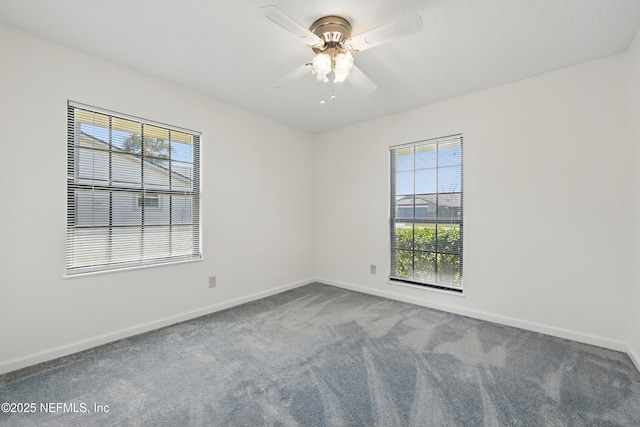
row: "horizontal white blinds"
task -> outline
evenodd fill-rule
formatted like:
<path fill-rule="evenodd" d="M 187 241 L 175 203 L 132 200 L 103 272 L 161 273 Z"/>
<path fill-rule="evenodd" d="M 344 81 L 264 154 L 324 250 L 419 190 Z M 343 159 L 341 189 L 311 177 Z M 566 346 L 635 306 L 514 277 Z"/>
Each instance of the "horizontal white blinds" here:
<path fill-rule="evenodd" d="M 391 221 L 390 225 L 391 243 L 391 279 L 460 291 L 462 290 L 463 220 L 462 134 L 447 137 L 390 147 L 391 163 Z"/>
<path fill-rule="evenodd" d="M 69 103 L 68 108 L 67 240 L 67 271 L 69 275 L 197 259 L 201 257 L 200 245 L 199 134 L 93 108 Z"/>

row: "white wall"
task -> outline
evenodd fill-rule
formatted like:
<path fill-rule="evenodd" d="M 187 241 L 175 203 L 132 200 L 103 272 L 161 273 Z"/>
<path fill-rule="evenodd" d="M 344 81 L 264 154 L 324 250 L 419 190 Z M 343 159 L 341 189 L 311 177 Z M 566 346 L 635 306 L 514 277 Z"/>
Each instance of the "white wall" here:
<path fill-rule="evenodd" d="M 124 336 L 308 282 L 313 276 L 313 196 L 313 139 L 310 135 L 194 93 L 31 36 L 6 26 L 0 26 L 0 127 L 2 134 L 0 180 L 2 187 L 0 218 L 2 225 L 0 281 L 0 373 Z M 205 261 L 65 280 L 66 174 L 66 104 L 68 99 L 202 132 L 203 244 Z M 209 275 L 217 275 L 217 288 L 208 289 Z"/>
<path fill-rule="evenodd" d="M 629 264 L 629 280 L 630 292 L 627 299 L 628 305 L 628 312 L 627 339 L 629 351 L 640 371 L 640 278 L 637 272 L 637 266 L 640 261 L 640 224 L 637 220 L 640 216 L 640 32 L 638 32 L 628 52 L 629 68 L 629 121 L 631 134 L 629 156 L 628 193 L 630 198 L 629 221 L 631 230 L 629 242 L 631 246 Z"/>
<path fill-rule="evenodd" d="M 618 55 L 317 136 L 316 153 L 316 272 L 325 282 L 509 324 L 622 350 L 626 349 L 627 243 L 629 228 L 626 218 L 625 168 L 629 149 L 627 123 L 625 55 Z M 388 146 L 463 132 L 464 136 L 464 278 L 465 296 L 392 285 L 387 282 L 389 270 Z M 370 263 L 379 266 L 377 275 L 368 274 Z"/>
<path fill-rule="evenodd" d="M 640 226 L 629 225 L 640 212 L 640 198 L 628 196 L 639 192 L 640 166 L 640 43 L 637 39 L 630 52 L 332 132 L 312 136 L 211 99 L 0 25 L 0 126 L 3 146 L 1 223 L 6 224 L 0 243 L 0 373 L 305 283 L 315 276 L 329 283 L 588 342 L 640 354 L 640 283 L 632 270 L 635 260 L 640 258 Z M 68 99 L 203 132 L 203 240 L 205 261 L 200 262 L 64 280 L 66 198 L 66 103 Z M 461 132 L 465 137 L 465 296 L 389 284 L 388 199 L 388 146 Z M 207 288 L 208 275 L 218 275 L 218 287 Z M 370 263 L 379 266 L 377 275 L 368 274 Z"/>

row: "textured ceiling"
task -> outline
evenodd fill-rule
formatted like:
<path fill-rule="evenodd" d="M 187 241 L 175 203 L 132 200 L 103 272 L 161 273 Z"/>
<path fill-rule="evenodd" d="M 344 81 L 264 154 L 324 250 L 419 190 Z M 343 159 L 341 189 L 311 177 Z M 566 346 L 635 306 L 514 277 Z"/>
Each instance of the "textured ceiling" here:
<path fill-rule="evenodd" d="M 0 21 L 59 43 L 190 89 L 310 132 L 319 132 L 337 128 L 521 79 L 623 51 L 628 47 L 640 24 L 640 0 L 328 0 L 324 1 L 270 0 L 239 1 L 232 0 L 0 0 Z M 321 16 L 337 14 L 351 21 L 353 36 L 415 11 L 421 16 L 424 24 L 423 31 L 353 55 L 355 62 L 378 87 L 373 93 L 363 94 L 347 83 L 333 85 L 337 99 L 321 107 L 322 85 L 309 74 L 277 90 L 271 84 L 312 58 L 311 50 L 261 14 L 261 7 L 274 3 L 306 27 Z M 332 85 L 326 84 L 325 90 L 328 97 Z"/>

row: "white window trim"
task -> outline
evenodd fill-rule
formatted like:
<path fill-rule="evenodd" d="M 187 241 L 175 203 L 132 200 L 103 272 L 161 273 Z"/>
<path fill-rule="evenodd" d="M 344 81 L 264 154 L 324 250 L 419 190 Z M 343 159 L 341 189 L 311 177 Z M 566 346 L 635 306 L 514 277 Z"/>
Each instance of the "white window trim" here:
<path fill-rule="evenodd" d="M 200 132 L 190 130 L 79 103 L 68 100 L 68 128 L 67 229 L 67 264 L 65 277 L 76 277 L 94 274 L 128 270 L 156 266 L 169 265 L 202 260 L 201 200 L 200 183 Z M 87 184 L 91 179 L 79 178 L 76 174 L 80 165 L 79 152 L 89 153 L 95 157 L 96 149 L 82 148 L 76 143 L 76 110 L 84 110 L 90 114 L 95 113 L 109 117 L 109 124 L 104 128 L 110 136 L 115 131 L 111 126 L 111 118 L 128 120 L 140 124 L 142 130 L 149 126 L 166 130 L 170 136 L 173 131 L 188 135 L 191 139 L 192 155 L 187 163 L 191 164 L 191 176 L 187 182 L 189 187 L 173 188 L 171 183 L 168 187 L 154 188 L 145 194 L 145 182 L 131 187 L 112 184 L 109 177 L 109 183 Z M 133 222 L 129 228 L 139 227 L 141 239 L 149 238 L 158 234 L 148 234 L 151 227 L 166 228 L 168 245 L 166 254 L 158 253 L 151 254 L 141 241 L 139 258 L 126 259 L 122 257 L 116 261 L 109 257 L 94 264 L 76 259 L 75 255 L 81 253 L 91 253 L 94 247 L 84 248 L 76 245 L 85 237 L 79 237 L 75 231 L 79 229 L 77 224 L 80 206 L 76 195 L 84 191 L 104 197 L 109 194 L 115 194 L 119 191 L 126 191 L 134 195 L 132 210 L 140 212 L 144 209 L 137 205 L 139 197 L 147 197 L 155 195 L 160 196 L 159 205 L 146 208 L 155 211 L 160 211 L 164 204 L 161 195 L 176 198 L 186 199 L 190 207 L 190 222 L 172 222 L 172 212 L 168 213 L 168 223 L 153 223 L 146 225 L 146 233 L 143 212 L 139 223 Z M 118 225 L 107 224 L 91 225 L 94 219 L 89 219 L 89 225 L 83 228 L 87 230 L 95 227 L 110 234 Z M 110 236 L 106 245 L 103 240 L 101 244 L 107 252 L 117 251 L 119 247 L 112 245 Z M 183 249 L 176 250 L 174 244 L 177 232 L 181 232 L 187 238 L 176 241 Z M 140 153 L 140 170 L 143 174 L 145 169 L 144 155 Z M 109 217 L 116 208 L 109 195 Z M 111 142 L 107 142 L 109 152 L 119 153 Z M 169 165 L 174 161 L 183 163 L 184 159 L 174 160 L 169 157 Z M 114 163 L 109 155 L 109 171 Z M 168 200 L 166 208 L 171 209 Z M 184 180 L 184 176 L 179 177 Z"/>
<path fill-rule="evenodd" d="M 451 294 L 462 294 L 464 289 L 463 284 L 463 237 L 464 233 L 463 202 L 464 195 L 463 182 L 463 138 L 462 133 L 448 136 L 419 141 L 390 147 L 390 223 L 390 248 L 391 262 L 389 279 L 389 283 L 443 292 Z M 432 223 L 437 224 L 446 222 L 438 219 L 409 219 L 400 217 L 396 217 L 397 212 L 396 197 L 396 177 L 395 152 L 397 150 L 450 141 L 457 140 L 460 144 L 460 220 L 451 223 L 459 224 L 460 230 L 460 282 L 459 286 L 451 285 L 434 281 L 419 280 L 414 277 L 408 277 L 395 274 L 396 270 L 396 223 L 410 223 L 414 224 L 423 223 Z M 414 182 L 413 196 L 418 195 Z M 417 169 L 414 164 L 414 178 Z M 440 166 L 436 165 L 436 172 Z M 438 189 L 435 194 L 440 194 Z M 412 253 L 415 249 L 410 250 Z"/>

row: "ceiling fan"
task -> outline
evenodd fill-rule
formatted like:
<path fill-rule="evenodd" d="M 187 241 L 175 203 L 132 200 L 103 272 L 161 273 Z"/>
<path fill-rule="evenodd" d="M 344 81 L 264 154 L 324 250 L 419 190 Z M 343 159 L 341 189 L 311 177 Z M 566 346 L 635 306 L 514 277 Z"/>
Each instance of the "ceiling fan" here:
<path fill-rule="evenodd" d="M 346 80 L 363 93 L 372 92 L 377 87 L 353 62 L 353 54 L 388 42 L 400 37 L 419 32 L 422 28 L 422 19 L 416 12 L 353 37 L 351 35 L 351 24 L 345 19 L 339 16 L 332 15 L 323 17 L 317 20 L 307 29 L 275 5 L 262 7 L 265 17 L 294 35 L 303 43 L 312 49 L 315 55 L 313 60 L 304 64 L 285 75 L 274 83 L 274 87 L 279 88 L 311 72 L 322 82 L 329 82 L 328 75 L 333 73 L 333 82 L 341 82 Z"/>

